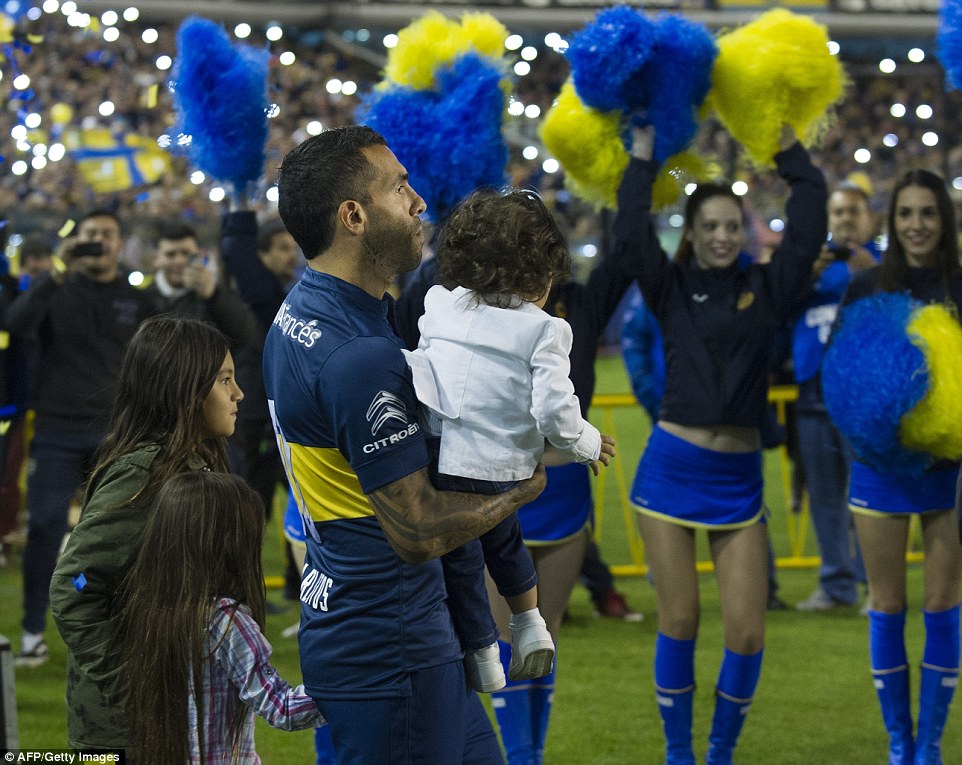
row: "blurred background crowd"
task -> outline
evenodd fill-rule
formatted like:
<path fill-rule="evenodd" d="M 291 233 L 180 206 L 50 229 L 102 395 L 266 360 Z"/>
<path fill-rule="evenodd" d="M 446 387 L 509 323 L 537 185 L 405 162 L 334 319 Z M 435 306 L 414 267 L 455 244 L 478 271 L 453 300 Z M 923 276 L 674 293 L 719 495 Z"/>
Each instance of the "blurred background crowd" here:
<path fill-rule="evenodd" d="M 32 231 L 53 237 L 66 219 L 79 210 L 101 205 L 117 211 L 128 229 L 124 262 L 132 271 L 141 268 L 149 229 L 157 219 L 181 218 L 195 224 L 206 243 L 216 242 L 219 215 L 230 194 L 163 148 L 175 118 L 169 90 L 176 50 L 176 25 L 149 20 L 134 8 L 87 14 L 70 1 L 47 0 L 7 33 L 0 65 L 5 106 L 0 117 L 0 215 L 14 245 Z M 896 39 L 871 45 L 843 40 L 837 46 L 850 80 L 832 127 L 821 138 L 813 154 L 831 186 L 848 177 L 869 189 L 876 209 L 881 209 L 895 174 L 913 164 L 931 168 L 953 182 L 962 201 L 962 147 L 949 138 L 960 115 L 960 93 L 947 90 L 932 46 Z M 264 180 L 252 194 L 255 205 L 269 212 L 273 170 L 287 151 L 313 131 L 351 123 L 361 99 L 377 84 L 392 35 L 363 29 L 329 31 L 271 24 L 230 24 L 229 31 L 251 45 L 270 49 L 270 98 L 273 103 Z M 510 182 L 540 189 L 566 224 L 575 254 L 591 257 L 601 245 L 605 216 L 566 193 L 562 174 L 537 140 L 537 127 L 568 75 L 562 36 L 531 33 L 521 38 L 514 53 L 528 72 L 516 78 L 513 99 L 524 107 L 511 110 L 506 131 L 512 146 Z M 704 123 L 695 150 L 716 160 L 727 178 L 742 182 L 751 199 L 759 248 L 778 235 L 784 190 L 775 174 L 750 168 L 724 129 L 709 117 Z M 666 230 L 681 223 L 677 209 L 665 210 Z"/>

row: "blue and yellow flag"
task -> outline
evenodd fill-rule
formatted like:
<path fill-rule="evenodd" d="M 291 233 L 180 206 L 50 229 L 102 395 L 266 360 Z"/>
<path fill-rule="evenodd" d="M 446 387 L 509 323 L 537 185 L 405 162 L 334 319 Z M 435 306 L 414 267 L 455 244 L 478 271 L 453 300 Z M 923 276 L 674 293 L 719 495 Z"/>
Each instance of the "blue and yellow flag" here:
<path fill-rule="evenodd" d="M 131 133 L 124 134 L 105 128 L 69 130 L 64 133 L 64 144 L 70 156 L 75 162 L 86 183 L 97 193 L 111 193 L 156 182 L 171 169 L 170 157 L 152 138 Z"/>

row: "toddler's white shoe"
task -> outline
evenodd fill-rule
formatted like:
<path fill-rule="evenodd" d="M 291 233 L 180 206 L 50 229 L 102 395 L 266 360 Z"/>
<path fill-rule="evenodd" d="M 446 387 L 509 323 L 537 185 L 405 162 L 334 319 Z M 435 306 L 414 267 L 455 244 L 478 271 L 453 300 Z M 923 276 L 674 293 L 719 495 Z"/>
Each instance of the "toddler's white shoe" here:
<path fill-rule="evenodd" d="M 551 671 L 555 654 L 555 645 L 543 619 L 536 609 L 520 615 L 513 616 L 509 625 L 511 636 L 512 656 L 507 676 L 513 681 L 526 680 L 545 676 Z"/>
<path fill-rule="evenodd" d="M 482 693 L 491 693 L 505 688 L 506 682 L 498 644 L 494 643 L 482 649 L 466 649 L 464 659 L 468 682 L 475 691 Z"/>

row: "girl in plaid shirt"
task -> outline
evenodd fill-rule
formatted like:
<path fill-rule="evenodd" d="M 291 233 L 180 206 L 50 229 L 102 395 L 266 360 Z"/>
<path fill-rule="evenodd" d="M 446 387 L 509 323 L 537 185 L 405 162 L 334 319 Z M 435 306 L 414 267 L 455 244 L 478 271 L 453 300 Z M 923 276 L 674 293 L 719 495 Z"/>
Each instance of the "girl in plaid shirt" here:
<path fill-rule="evenodd" d="M 200 471 L 174 476 L 161 488 L 135 563 L 127 579 L 122 634 L 128 635 L 125 661 L 130 687 L 131 724 L 138 765 L 170 765 L 176 763 L 261 763 L 254 749 L 254 714 L 261 715 L 272 727 L 294 730 L 324 725 L 324 720 L 301 685 L 291 688 L 270 664 L 271 647 L 263 635 L 265 595 L 261 556 L 265 517 L 260 497 L 240 478 L 227 474 Z"/>

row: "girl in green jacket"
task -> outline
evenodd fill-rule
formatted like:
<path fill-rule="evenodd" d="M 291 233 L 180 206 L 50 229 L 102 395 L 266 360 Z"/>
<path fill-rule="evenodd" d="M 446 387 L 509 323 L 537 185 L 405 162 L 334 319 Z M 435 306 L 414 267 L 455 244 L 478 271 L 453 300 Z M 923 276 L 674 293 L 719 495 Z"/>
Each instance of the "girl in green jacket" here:
<path fill-rule="evenodd" d="M 80 522 L 72 532 L 55 570 L 50 592 L 53 615 L 68 650 L 67 694 L 69 745 L 78 748 L 124 749 L 129 744 L 125 707 L 126 695 L 122 660 L 124 636 L 117 631 L 117 617 L 123 604 L 120 586 L 133 561 L 157 490 L 172 475 L 195 470 L 227 471 L 226 438 L 234 432 L 238 402 L 244 397 L 234 378 L 234 365 L 226 338 L 212 326 L 196 320 L 161 315 L 143 322 L 127 347 L 107 435 L 103 441 L 86 490 Z"/>

